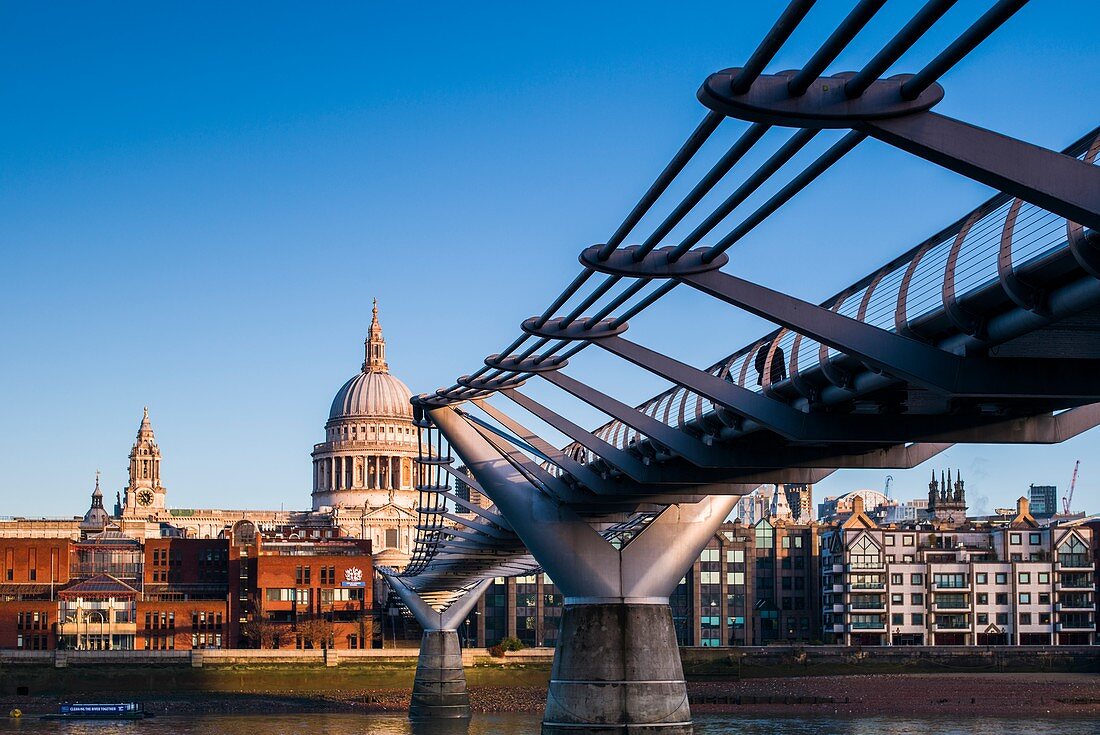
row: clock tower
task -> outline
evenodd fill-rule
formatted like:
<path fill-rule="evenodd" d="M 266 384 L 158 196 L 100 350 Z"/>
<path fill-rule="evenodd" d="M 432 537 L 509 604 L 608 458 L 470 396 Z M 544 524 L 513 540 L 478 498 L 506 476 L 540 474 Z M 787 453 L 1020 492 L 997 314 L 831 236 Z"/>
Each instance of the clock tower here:
<path fill-rule="evenodd" d="M 161 455 L 155 439 L 146 406 L 134 445 L 129 456 L 129 482 L 124 491 L 123 508 L 123 515 L 128 517 L 143 516 L 164 508 L 166 491 L 160 480 Z"/>

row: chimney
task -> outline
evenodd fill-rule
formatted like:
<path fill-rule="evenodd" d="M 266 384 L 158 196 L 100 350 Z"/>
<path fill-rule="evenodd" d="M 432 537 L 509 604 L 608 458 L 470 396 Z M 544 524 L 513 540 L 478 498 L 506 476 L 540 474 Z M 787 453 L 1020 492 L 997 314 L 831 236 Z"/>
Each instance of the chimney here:
<path fill-rule="evenodd" d="M 1030 501 L 1025 497 L 1020 497 L 1017 501 L 1017 516 L 1030 515 Z"/>
<path fill-rule="evenodd" d="M 865 509 L 864 500 L 862 496 L 857 495 L 853 498 L 852 505 L 852 514 L 855 515 L 863 514 Z"/>

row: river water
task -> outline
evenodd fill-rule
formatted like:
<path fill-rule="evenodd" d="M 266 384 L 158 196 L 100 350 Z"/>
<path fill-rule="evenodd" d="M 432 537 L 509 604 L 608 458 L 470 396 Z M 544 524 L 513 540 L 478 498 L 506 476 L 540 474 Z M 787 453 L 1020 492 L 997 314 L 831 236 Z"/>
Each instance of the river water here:
<path fill-rule="evenodd" d="M 404 715 L 298 714 L 299 715 L 159 717 L 139 722 L 58 722 L 26 717 L 19 720 L 0 719 L 0 733 L 62 733 L 72 735 L 531 735 L 539 734 L 541 718 L 539 714 L 510 714 L 476 715 L 465 729 L 451 729 L 437 724 L 413 727 Z M 1097 720 L 1041 718 L 1035 719 L 967 718 L 930 716 L 926 718 L 864 717 L 771 717 L 699 714 L 695 717 L 697 735 L 945 735 L 1096 735 L 1100 728 Z"/>

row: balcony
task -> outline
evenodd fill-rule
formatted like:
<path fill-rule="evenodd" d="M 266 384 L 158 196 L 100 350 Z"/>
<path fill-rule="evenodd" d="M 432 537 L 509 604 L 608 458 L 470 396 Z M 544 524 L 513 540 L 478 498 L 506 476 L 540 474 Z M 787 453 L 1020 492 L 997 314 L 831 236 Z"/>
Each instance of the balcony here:
<path fill-rule="evenodd" d="M 965 603 L 948 602 L 946 603 L 933 603 L 930 609 L 934 612 L 946 612 L 969 611 L 969 605 Z"/>
<path fill-rule="evenodd" d="M 1095 610 L 1095 605 L 1086 599 L 1081 600 L 1074 600 L 1059 602 L 1055 604 L 1055 612 L 1090 612 Z"/>
<path fill-rule="evenodd" d="M 843 594 L 845 589 L 843 584 L 832 584 L 832 592 L 835 594 Z"/>
<path fill-rule="evenodd" d="M 848 606 L 851 611 L 884 611 L 886 608 L 885 602 L 880 600 L 881 601 L 851 601 Z"/>
<path fill-rule="evenodd" d="M 1059 622 L 1054 625 L 1057 632 L 1079 632 L 1096 631 L 1096 626 L 1095 622 L 1085 621 L 1074 621 L 1070 622 Z"/>
<path fill-rule="evenodd" d="M 1079 554 L 1060 554 L 1057 561 L 1056 568 L 1057 571 L 1090 571 L 1095 567 L 1087 555 Z"/>
<path fill-rule="evenodd" d="M 966 584 L 959 586 L 955 586 L 951 584 L 946 585 L 932 581 L 931 587 L 934 591 L 955 592 L 962 594 L 969 594 L 970 590 L 970 585 Z"/>
<path fill-rule="evenodd" d="M 832 574 L 842 574 L 845 570 L 845 565 L 841 564 L 832 564 Z"/>
<path fill-rule="evenodd" d="M 885 590 L 885 583 L 881 582 L 872 583 L 870 582 L 863 582 L 861 583 L 849 584 L 845 586 L 848 592 L 857 592 L 867 590 Z"/>
<path fill-rule="evenodd" d="M 885 631 L 887 627 L 885 621 L 875 622 L 862 621 L 849 624 L 849 632 Z"/>
<path fill-rule="evenodd" d="M 963 615 L 947 615 L 943 616 L 938 616 L 933 623 L 933 631 L 960 631 L 969 630 L 971 627 L 967 616 Z"/>
<path fill-rule="evenodd" d="M 885 571 L 885 561 L 871 562 L 850 563 L 844 566 L 849 573 L 866 573 L 881 572 Z"/>
<path fill-rule="evenodd" d="M 964 631 L 970 631 L 970 626 L 967 622 L 952 621 L 954 622 L 940 623 L 934 623 L 932 626 L 933 631 L 943 632 Z"/>
<path fill-rule="evenodd" d="M 1086 578 L 1081 580 L 1071 579 L 1067 581 L 1059 580 L 1055 585 L 1055 590 L 1059 592 L 1068 591 L 1093 591 L 1093 583 Z"/>

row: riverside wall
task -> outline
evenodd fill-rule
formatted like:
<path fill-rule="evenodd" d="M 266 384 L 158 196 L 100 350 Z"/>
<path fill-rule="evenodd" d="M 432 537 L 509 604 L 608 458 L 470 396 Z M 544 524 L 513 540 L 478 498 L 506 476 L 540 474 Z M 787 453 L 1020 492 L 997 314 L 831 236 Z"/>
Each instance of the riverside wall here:
<path fill-rule="evenodd" d="M 183 692 L 303 692 L 348 689 L 411 689 L 417 662 L 417 649 L 401 648 L 348 651 L 298 650 L 97 651 L 0 651 L 0 696 L 176 691 Z M 686 679 L 699 682 L 779 677 L 897 674 L 979 674 L 1029 672 L 1100 673 L 1100 646 L 1064 647 L 906 647 L 771 646 L 756 648 L 680 648 Z M 502 658 L 490 657 L 485 649 L 466 649 L 461 653 L 470 687 L 519 685 L 543 687 L 549 680 L 553 649 L 537 648 L 508 653 Z"/>

